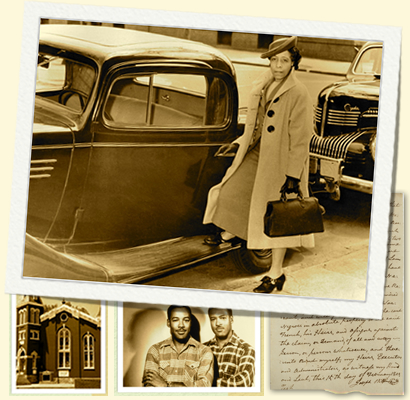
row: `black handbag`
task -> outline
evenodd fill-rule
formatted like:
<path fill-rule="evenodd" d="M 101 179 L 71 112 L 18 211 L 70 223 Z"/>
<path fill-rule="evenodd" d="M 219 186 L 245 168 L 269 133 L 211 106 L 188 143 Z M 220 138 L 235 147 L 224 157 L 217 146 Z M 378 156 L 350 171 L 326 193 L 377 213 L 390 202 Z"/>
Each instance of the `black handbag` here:
<path fill-rule="evenodd" d="M 296 199 L 287 199 L 286 194 L 282 193 L 280 201 L 268 201 L 267 208 L 264 218 L 264 231 L 267 236 L 274 237 L 301 235 L 320 232 L 324 231 L 322 212 L 318 200 L 314 197 L 303 198 L 300 191 Z"/>

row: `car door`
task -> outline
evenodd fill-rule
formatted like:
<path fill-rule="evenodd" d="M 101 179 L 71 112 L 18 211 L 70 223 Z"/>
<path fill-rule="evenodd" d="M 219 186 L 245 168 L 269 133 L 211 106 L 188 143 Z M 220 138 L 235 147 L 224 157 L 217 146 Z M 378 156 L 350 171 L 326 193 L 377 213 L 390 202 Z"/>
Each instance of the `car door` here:
<path fill-rule="evenodd" d="M 77 215 L 80 208 L 81 196 L 91 145 L 91 133 L 84 128 L 87 118 L 87 110 L 93 106 L 86 101 L 80 102 L 80 91 L 74 92 L 75 83 L 81 82 L 83 90 L 89 95 L 94 84 L 96 74 L 96 70 L 89 60 L 65 52 L 63 57 L 58 55 L 62 51 L 49 49 L 50 53 L 43 52 L 40 48 L 36 87 L 36 95 L 33 130 L 27 222 L 27 233 L 51 244 L 64 244 L 69 241 L 75 229 Z"/>
<path fill-rule="evenodd" d="M 107 82 L 93 128 L 94 136 L 88 176 L 83 199 L 84 211 L 73 241 L 103 244 L 103 248 L 133 246 L 153 243 L 183 236 L 191 236 L 205 232 L 202 219 L 209 188 L 219 182 L 232 159 L 214 158 L 214 153 L 220 145 L 233 140 L 236 134 L 237 104 L 236 84 L 230 74 L 201 66 L 178 63 L 152 62 L 146 65 L 127 66 L 112 72 Z"/>

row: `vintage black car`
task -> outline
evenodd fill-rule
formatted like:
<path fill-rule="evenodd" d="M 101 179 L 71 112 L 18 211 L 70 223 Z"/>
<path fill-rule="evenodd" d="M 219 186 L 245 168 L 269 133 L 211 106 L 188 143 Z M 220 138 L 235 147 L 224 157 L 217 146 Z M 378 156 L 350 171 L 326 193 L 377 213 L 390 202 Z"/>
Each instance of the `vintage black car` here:
<path fill-rule="evenodd" d="M 340 200 L 340 187 L 346 188 L 370 194 L 372 193 L 375 156 L 380 82 L 382 59 L 382 43 L 376 42 L 368 42 L 360 50 L 351 64 L 346 75 L 346 79 L 335 83 L 325 88 L 320 92 L 315 110 L 314 123 L 314 134 L 310 145 L 311 157 L 310 169 L 312 185 L 317 187 L 323 184 L 334 200 Z"/>
<path fill-rule="evenodd" d="M 252 273 L 259 273 L 270 269 L 270 251 L 248 251 L 244 243 L 212 247 L 203 245 L 203 238 L 214 227 L 202 225 L 202 220 L 209 188 L 219 182 L 232 161 L 232 157 L 213 157 L 222 144 L 231 142 L 242 133 L 243 126 L 238 123 L 238 94 L 234 68 L 228 58 L 212 47 L 185 40 L 120 28 L 78 25 L 41 25 L 40 33 L 25 250 L 23 276 L 130 283 L 144 282 L 154 277 L 230 251 L 238 263 Z"/>

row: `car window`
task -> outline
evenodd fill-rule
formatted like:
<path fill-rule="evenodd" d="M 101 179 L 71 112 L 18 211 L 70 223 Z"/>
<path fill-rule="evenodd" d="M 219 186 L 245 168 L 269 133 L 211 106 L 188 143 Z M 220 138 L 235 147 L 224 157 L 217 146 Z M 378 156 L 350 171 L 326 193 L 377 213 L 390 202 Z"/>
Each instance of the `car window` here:
<path fill-rule="evenodd" d="M 382 51 L 382 47 L 371 47 L 362 53 L 354 69 L 354 73 L 359 74 L 363 74 L 380 75 L 381 73 Z"/>
<path fill-rule="evenodd" d="M 65 68 L 64 59 L 57 57 L 51 57 L 41 56 L 41 59 L 39 56 L 39 61 L 37 70 L 36 83 L 36 92 L 40 92 L 54 90 L 61 90 L 64 86 L 66 73 Z"/>
<path fill-rule="evenodd" d="M 227 118 L 228 92 L 226 84 L 221 78 L 199 74 L 169 73 L 149 73 L 123 76 L 114 81 L 110 89 L 104 108 L 104 120 L 107 125 L 122 128 L 160 127 L 159 128 L 171 127 L 186 128 L 221 125 L 225 123 Z"/>
<path fill-rule="evenodd" d="M 40 53 L 38 57 L 38 61 L 36 81 L 36 95 L 40 96 L 49 100 L 60 104 L 76 111 L 82 111 L 86 105 L 95 81 L 95 70 L 89 65 L 73 60 L 49 54 Z"/>

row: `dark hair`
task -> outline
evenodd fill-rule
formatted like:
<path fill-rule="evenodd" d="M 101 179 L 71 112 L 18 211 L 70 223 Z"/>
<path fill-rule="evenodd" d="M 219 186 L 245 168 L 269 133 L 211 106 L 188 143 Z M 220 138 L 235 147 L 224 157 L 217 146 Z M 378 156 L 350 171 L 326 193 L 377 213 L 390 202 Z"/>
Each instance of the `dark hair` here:
<path fill-rule="evenodd" d="M 289 49 L 288 50 L 291 56 L 291 60 L 293 61 L 293 66 L 295 70 L 298 70 L 300 61 L 302 57 L 300 53 L 300 50 L 296 47 L 292 47 Z"/>
<path fill-rule="evenodd" d="M 188 312 L 191 318 L 192 316 L 191 308 L 188 306 L 174 305 L 172 305 L 168 307 L 167 312 L 167 319 L 170 320 L 172 311 L 177 308 L 185 308 Z"/>
<path fill-rule="evenodd" d="M 209 318 L 210 316 L 211 311 L 220 310 L 226 310 L 228 314 L 228 316 L 232 317 L 232 310 L 227 308 L 209 308 L 208 310 L 208 314 Z"/>

